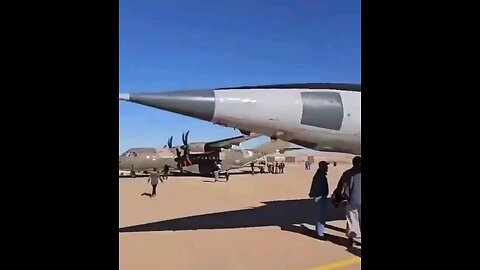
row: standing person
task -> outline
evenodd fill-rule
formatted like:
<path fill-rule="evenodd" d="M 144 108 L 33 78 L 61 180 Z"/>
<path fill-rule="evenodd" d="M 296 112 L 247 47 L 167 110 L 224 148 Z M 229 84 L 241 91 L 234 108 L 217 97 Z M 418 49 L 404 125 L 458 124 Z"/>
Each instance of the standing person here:
<path fill-rule="evenodd" d="M 351 178 L 349 186 L 350 190 L 348 203 L 346 207 L 346 211 L 347 229 L 346 233 L 348 240 L 348 244 L 351 248 L 355 242 L 357 245 L 361 245 L 361 172 L 356 172 Z"/>
<path fill-rule="evenodd" d="M 346 201 L 349 196 L 349 191 L 350 181 L 352 177 L 352 176 L 361 171 L 361 157 L 359 156 L 355 156 L 352 161 L 352 167 L 344 172 L 341 177 L 337 185 L 337 186 L 332 195 L 332 201 L 335 207 L 338 207 L 342 202 L 346 202 Z"/>
<path fill-rule="evenodd" d="M 328 171 L 328 163 L 324 161 L 320 161 L 318 165 L 318 169 L 313 178 L 311 188 L 308 196 L 314 200 L 314 217 L 315 221 L 316 231 L 318 235 L 321 240 L 325 240 L 324 233 L 326 223 L 327 207 L 327 197 L 329 193 L 328 181 L 326 176 Z"/>
<path fill-rule="evenodd" d="M 152 173 L 150 175 L 148 179 L 148 182 L 150 182 L 152 186 L 152 195 L 150 196 L 155 197 L 156 195 L 156 188 L 160 179 L 161 182 L 163 182 L 163 180 L 160 174 L 158 173 L 156 168 L 154 168 Z"/>
<path fill-rule="evenodd" d="M 215 178 L 214 182 L 220 181 L 219 180 L 219 173 L 221 168 L 221 164 L 219 162 L 215 162 L 214 167 L 214 178 Z"/>
<path fill-rule="evenodd" d="M 254 162 L 253 162 L 250 164 L 251 168 L 251 174 L 254 175 Z"/>
<path fill-rule="evenodd" d="M 279 165 L 277 160 L 275 163 L 275 172 L 273 173 L 278 174 Z"/>
<path fill-rule="evenodd" d="M 282 161 L 280 164 L 280 173 L 283 174 L 284 174 L 285 163 Z"/>
<path fill-rule="evenodd" d="M 163 171 L 163 175 L 166 181 L 167 179 L 168 181 L 169 166 L 170 165 L 164 165 Z"/>

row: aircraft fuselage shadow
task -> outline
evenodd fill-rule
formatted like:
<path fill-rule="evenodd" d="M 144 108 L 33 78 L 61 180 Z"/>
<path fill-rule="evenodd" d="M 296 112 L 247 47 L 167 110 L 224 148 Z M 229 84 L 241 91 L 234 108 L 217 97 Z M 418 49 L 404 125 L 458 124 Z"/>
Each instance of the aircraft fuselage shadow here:
<path fill-rule="evenodd" d="M 134 232 L 163 231 L 195 230 L 208 229 L 222 229 L 243 228 L 273 226 L 278 226 L 282 228 L 287 228 L 294 224 L 304 223 L 313 225 L 313 202 L 309 199 L 299 199 L 295 200 L 274 201 L 264 202 L 262 206 L 249 209 L 236 210 L 223 212 L 191 216 L 125 227 L 119 229 L 119 233 Z M 345 220 L 345 207 L 336 208 L 329 202 L 328 207 L 327 221 L 341 220 Z"/>
<path fill-rule="evenodd" d="M 296 200 L 288 200 L 263 202 L 264 205 L 248 209 L 237 210 L 207 214 L 191 216 L 155 222 L 125 227 L 119 229 L 120 233 L 137 232 L 166 231 L 202 230 L 244 228 L 273 226 L 279 226 L 281 230 L 300 234 L 309 237 L 317 239 L 317 235 L 315 231 L 308 228 L 302 224 L 314 224 L 313 200 L 309 199 L 298 199 Z M 336 208 L 329 202 L 327 205 L 327 221 L 345 220 L 345 205 Z M 327 234 L 327 241 L 338 245 L 347 247 L 347 241 L 346 237 Z M 347 251 L 357 256 L 361 257 L 361 250 L 353 248 L 348 248 Z M 325 226 L 330 229 L 345 233 L 344 229 L 328 224 Z"/>

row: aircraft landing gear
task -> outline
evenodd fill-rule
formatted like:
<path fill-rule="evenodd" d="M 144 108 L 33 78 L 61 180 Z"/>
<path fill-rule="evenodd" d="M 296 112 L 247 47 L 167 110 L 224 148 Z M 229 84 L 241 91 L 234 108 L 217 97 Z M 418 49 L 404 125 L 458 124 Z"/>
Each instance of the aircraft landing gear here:
<path fill-rule="evenodd" d="M 130 173 L 131 178 L 135 178 L 136 177 L 135 168 L 134 170 L 134 166 L 132 163 Z"/>
<path fill-rule="evenodd" d="M 225 173 L 226 182 L 228 182 L 230 175 L 228 169 Z"/>

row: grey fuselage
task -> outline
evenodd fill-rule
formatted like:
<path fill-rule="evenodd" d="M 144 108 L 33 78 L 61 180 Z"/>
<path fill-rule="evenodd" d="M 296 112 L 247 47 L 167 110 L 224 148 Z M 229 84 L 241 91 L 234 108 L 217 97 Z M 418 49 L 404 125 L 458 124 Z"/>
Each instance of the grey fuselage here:
<path fill-rule="evenodd" d="M 142 171 L 151 170 L 155 168 L 162 170 L 166 164 L 167 165 L 173 168 L 177 168 L 177 162 L 174 160 L 176 157 L 175 149 L 165 148 L 131 148 L 119 156 L 119 170 L 134 171 Z"/>
<path fill-rule="evenodd" d="M 253 132 L 290 142 L 315 150 L 355 154 L 361 155 L 361 85 L 357 84 L 300 84 L 255 86 L 251 87 L 223 88 L 208 90 L 180 91 L 156 93 L 120 94 L 120 99 L 200 119 L 224 126 L 236 128 L 246 133 Z"/>

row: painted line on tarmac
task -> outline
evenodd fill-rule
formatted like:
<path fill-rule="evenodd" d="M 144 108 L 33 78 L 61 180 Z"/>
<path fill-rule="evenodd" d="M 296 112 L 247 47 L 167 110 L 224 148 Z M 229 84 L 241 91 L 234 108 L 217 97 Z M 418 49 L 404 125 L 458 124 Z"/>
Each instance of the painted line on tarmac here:
<path fill-rule="evenodd" d="M 310 269 L 311 270 L 331 270 L 356 264 L 361 262 L 361 259 L 359 258 L 354 258 L 352 259 L 346 260 L 333 263 L 317 267 Z"/>

